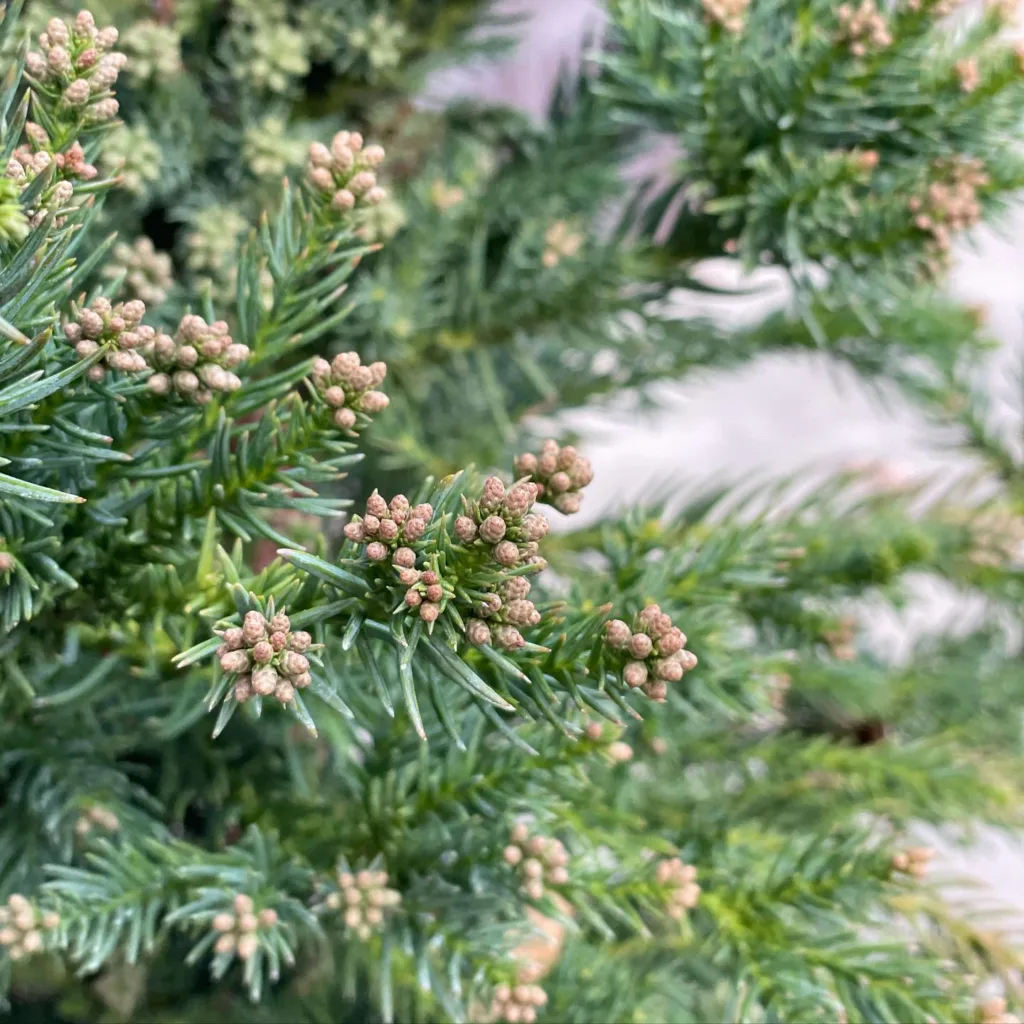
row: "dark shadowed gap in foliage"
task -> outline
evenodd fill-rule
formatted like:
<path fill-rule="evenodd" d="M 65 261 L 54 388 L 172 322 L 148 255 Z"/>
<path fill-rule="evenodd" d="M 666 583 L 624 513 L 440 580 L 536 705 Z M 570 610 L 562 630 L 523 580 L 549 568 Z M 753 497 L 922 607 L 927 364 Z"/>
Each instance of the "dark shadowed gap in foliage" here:
<path fill-rule="evenodd" d="M 145 214 L 142 220 L 142 233 L 149 236 L 157 250 L 168 252 L 174 252 L 184 225 L 180 222 L 169 220 L 167 207 L 160 206 L 152 209 Z"/>

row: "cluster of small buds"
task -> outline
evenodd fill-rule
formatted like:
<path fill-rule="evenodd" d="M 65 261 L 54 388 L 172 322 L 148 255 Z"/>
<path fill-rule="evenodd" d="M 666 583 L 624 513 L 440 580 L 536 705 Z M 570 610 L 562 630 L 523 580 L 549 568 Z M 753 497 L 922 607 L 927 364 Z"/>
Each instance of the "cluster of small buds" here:
<path fill-rule="evenodd" d="M 128 58 L 114 49 L 118 40 L 117 28 L 109 27 L 98 31 L 92 13 L 83 9 L 70 24 L 53 17 L 39 40 L 43 53 L 31 52 L 26 57 L 26 70 L 44 91 L 59 92 L 63 103 L 67 107 L 84 111 L 87 123 L 107 122 L 118 114 L 118 102 L 109 94 Z"/>
<path fill-rule="evenodd" d="M 81 837 L 85 837 L 97 826 L 111 833 L 116 832 L 120 829 L 120 820 L 116 814 L 110 810 L 98 805 L 92 805 L 77 820 L 75 826 L 75 833 Z"/>
<path fill-rule="evenodd" d="M 531 836 L 527 825 L 523 822 L 517 822 L 510 833 L 511 842 L 503 851 L 504 860 L 509 866 L 516 869 L 521 879 L 523 892 L 532 900 L 541 900 L 545 894 L 545 883 L 556 886 L 565 885 L 569 880 L 568 864 L 569 860 L 568 852 L 560 840 L 540 835 Z"/>
<path fill-rule="evenodd" d="M 119 242 L 115 245 L 110 260 L 103 272 L 106 278 L 123 278 L 124 286 L 131 296 L 140 300 L 148 306 L 157 306 L 164 302 L 173 283 L 173 273 L 171 257 L 168 253 L 156 250 L 153 241 L 146 235 L 141 235 L 132 243 Z"/>
<path fill-rule="evenodd" d="M 380 361 L 363 366 L 356 352 L 346 352 L 335 356 L 331 362 L 319 357 L 314 361 L 311 378 L 315 388 L 329 408 L 333 410 L 332 421 L 339 430 L 352 431 L 357 422 L 357 412 L 371 416 L 382 412 L 390 403 L 389 397 L 378 389 L 386 377 L 387 365 Z"/>
<path fill-rule="evenodd" d="M 702 0 L 702 4 L 707 19 L 722 26 L 725 30 L 734 33 L 739 33 L 744 29 L 745 16 L 751 0 Z"/>
<path fill-rule="evenodd" d="M 551 225 L 545 235 L 546 247 L 542 255 L 542 264 L 549 269 L 553 269 L 564 259 L 574 257 L 579 251 L 582 245 L 583 239 L 582 235 L 572 230 L 567 222 L 560 220 Z"/>
<path fill-rule="evenodd" d="M 972 56 L 956 62 L 955 70 L 962 92 L 969 93 L 974 91 L 980 83 L 980 72 L 977 58 Z"/>
<path fill-rule="evenodd" d="M 143 353 L 157 336 L 154 329 L 141 323 L 146 310 L 145 305 L 137 300 L 112 305 L 106 297 L 99 297 L 88 306 L 77 311 L 75 318 L 65 325 L 65 336 L 81 359 L 90 356 L 101 347 L 105 348 L 104 363 L 93 366 L 88 372 L 89 379 L 95 381 L 103 380 L 106 368 L 134 375 L 146 370 L 150 367 Z"/>
<path fill-rule="evenodd" d="M 307 180 L 316 191 L 329 200 L 332 209 L 341 213 L 349 212 L 357 206 L 371 206 L 379 204 L 386 196 L 386 191 L 378 185 L 374 170 L 384 161 L 385 153 L 380 145 L 364 145 L 362 136 L 357 132 L 340 131 L 335 135 L 329 147 L 319 142 L 311 144 L 308 157 Z"/>
<path fill-rule="evenodd" d="M 506 983 L 501 983 L 495 987 L 489 1010 L 488 1020 L 494 1022 L 505 1022 L 505 1024 L 533 1024 L 536 1020 L 538 1010 L 546 1005 L 548 998 L 543 988 L 534 984 L 518 984 L 513 986 Z"/>
<path fill-rule="evenodd" d="M 463 202 L 465 198 L 465 190 L 457 185 L 449 185 L 441 179 L 437 179 L 432 184 L 430 191 L 430 199 L 436 209 L 443 213 Z"/>
<path fill-rule="evenodd" d="M 84 149 L 79 142 L 74 141 L 63 152 L 53 153 L 49 137 L 45 129 L 37 123 L 29 121 L 25 126 L 25 133 L 29 141 L 15 149 L 7 166 L 7 175 L 21 182 L 28 182 L 52 163 L 59 169 L 61 179 L 91 180 L 97 176 L 98 169 L 86 161 Z"/>
<path fill-rule="evenodd" d="M 455 595 L 453 590 L 436 571 L 429 569 L 421 571 L 403 564 L 410 559 L 404 553 L 414 554 L 410 548 L 398 548 L 392 562 L 399 570 L 399 578 L 408 588 L 403 596 L 404 603 L 409 610 L 415 610 L 421 619 L 429 625 L 437 621 L 445 607 L 445 603 Z"/>
<path fill-rule="evenodd" d="M 833 655 L 837 660 L 846 661 L 853 661 L 856 657 L 856 649 L 854 641 L 857 624 L 856 618 L 850 616 L 843 616 L 830 628 L 822 631 L 823 638 L 830 648 Z"/>
<path fill-rule="evenodd" d="M 529 597 L 532 588 L 529 580 L 523 574 L 509 577 L 497 587 L 497 591 L 483 600 L 477 610 L 481 616 L 495 618 L 494 624 L 490 624 L 483 618 L 473 618 L 467 623 L 466 634 L 468 641 L 476 646 L 487 646 L 494 642 L 506 649 L 516 649 L 526 644 L 519 629 L 538 625 L 541 620 L 541 614 Z"/>
<path fill-rule="evenodd" d="M 144 350 L 157 370 L 147 381 L 149 389 L 160 396 L 173 390 L 186 399 L 203 405 L 211 401 L 214 392 L 230 393 L 241 387 L 241 379 L 232 371 L 248 359 L 250 351 L 246 345 L 233 342 L 226 321 L 217 321 L 209 325 L 201 316 L 190 314 L 183 317 L 174 338 L 162 333 L 154 337 Z"/>
<path fill-rule="evenodd" d="M 319 647 L 313 644 L 309 633 L 302 631 L 291 632 L 289 618 L 283 611 L 272 615 L 269 620 L 257 610 L 246 613 L 242 627 L 232 627 L 218 633 L 224 642 L 216 651 L 223 671 L 237 676 L 234 683 L 234 697 L 240 704 L 255 696 L 266 697 L 273 696 L 283 704 L 289 704 L 294 698 L 296 689 L 304 689 L 312 682 L 306 653 Z"/>
<path fill-rule="evenodd" d="M 515 471 L 518 476 L 530 479 L 537 484 L 539 499 L 568 515 L 578 512 L 582 499 L 582 490 L 593 480 L 594 474 L 590 461 L 571 446 L 560 447 L 552 438 L 543 443 L 540 454 L 525 453 L 514 460 Z"/>
<path fill-rule="evenodd" d="M 367 500 L 365 517 L 354 516 L 344 529 L 344 534 L 349 541 L 366 546 L 366 555 L 371 561 L 382 562 L 393 552 L 393 563 L 398 570 L 410 572 L 414 570 L 415 554 L 408 545 L 422 539 L 433 515 L 433 507 L 428 503 L 412 506 L 407 497 L 401 494 L 392 498 L 390 504 L 375 490 Z"/>
<path fill-rule="evenodd" d="M 387 887 L 389 877 L 386 871 L 362 870 L 354 874 L 343 870 L 338 873 L 337 879 L 340 891 L 331 893 L 326 900 L 327 906 L 333 910 L 344 910 L 343 919 L 347 928 L 351 929 L 364 941 L 381 928 L 387 913 L 401 903 L 400 891 Z"/>
<path fill-rule="evenodd" d="M 845 3 L 837 7 L 836 14 L 840 25 L 839 42 L 849 44 L 850 52 L 855 56 L 863 56 L 867 53 L 880 51 L 890 46 L 893 40 L 886 18 L 878 9 L 875 0 L 863 0 L 857 8 Z"/>
<path fill-rule="evenodd" d="M 667 913 L 673 918 L 680 921 L 685 915 L 686 911 L 696 906 L 701 892 L 701 887 L 696 882 L 697 870 L 694 866 L 685 864 L 678 858 L 660 860 L 656 870 L 656 879 L 659 885 L 668 887 L 670 891 L 667 902 Z"/>
<path fill-rule="evenodd" d="M 242 960 L 249 960 L 257 951 L 259 944 L 258 934 L 261 928 L 270 930 L 278 923 L 278 914 L 273 908 L 266 908 L 256 913 L 253 899 L 248 894 L 240 893 L 234 897 L 233 904 L 234 913 L 226 912 L 219 913 L 212 919 L 212 929 L 218 936 L 214 945 L 214 952 L 223 956 L 234 954 Z"/>
<path fill-rule="evenodd" d="M 932 235 L 937 250 L 944 254 L 951 248 L 951 233 L 968 229 L 978 222 L 982 212 L 977 190 L 989 184 L 990 180 L 982 162 L 976 158 L 959 157 L 949 161 L 938 161 L 935 168 L 942 179 L 930 184 L 924 197 L 913 196 L 907 204 L 914 215 L 915 227 Z"/>
<path fill-rule="evenodd" d="M 60 925 L 60 916 L 52 911 L 40 912 L 35 909 L 27 898 L 19 894 L 13 894 L 8 899 L 5 906 L 0 907 L 0 947 L 4 947 L 11 960 L 19 960 L 28 955 L 40 952 L 45 947 L 45 931 L 51 931 Z"/>
<path fill-rule="evenodd" d="M 927 876 L 929 865 L 934 855 L 934 850 L 929 847 L 913 847 L 903 851 L 895 853 L 892 857 L 892 868 L 899 872 L 908 874 L 917 879 L 922 879 Z"/>
<path fill-rule="evenodd" d="M 978 1024 L 1021 1024 L 1021 1019 L 1018 1015 L 1008 1012 L 1006 998 L 995 996 L 987 999 L 979 1003 L 976 1008 L 978 1016 Z"/>
<path fill-rule="evenodd" d="M 519 480 L 507 490 L 500 478 L 491 476 L 485 480 L 481 496 L 475 503 L 463 498 L 465 514 L 457 517 L 454 527 L 456 539 L 466 546 L 478 542 L 490 546 L 494 560 L 506 568 L 512 568 L 522 563 L 538 565 L 542 568 L 547 565 L 538 553 L 539 542 L 548 532 L 549 524 L 544 516 L 531 510 L 539 492 L 539 486 L 526 480 Z"/>
<path fill-rule="evenodd" d="M 688 638 L 656 604 L 647 605 L 637 616 L 633 628 L 621 619 L 612 619 L 605 624 L 605 643 L 614 651 L 621 652 L 626 658 L 622 671 L 623 680 L 630 688 L 641 688 L 648 697 L 658 702 L 666 700 L 668 682 L 678 682 L 685 672 L 695 668 L 698 662 L 696 656 L 684 648 Z"/>

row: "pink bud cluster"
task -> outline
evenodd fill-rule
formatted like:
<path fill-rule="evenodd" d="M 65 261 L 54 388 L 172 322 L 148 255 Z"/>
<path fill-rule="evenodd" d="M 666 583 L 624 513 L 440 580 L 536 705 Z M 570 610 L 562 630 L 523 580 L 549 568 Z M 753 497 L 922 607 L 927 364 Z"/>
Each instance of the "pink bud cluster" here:
<path fill-rule="evenodd" d="M 34 122 L 27 122 L 24 129 L 29 141 L 16 148 L 7 166 L 7 175 L 17 181 L 24 182 L 30 181 L 41 171 L 53 163 L 60 172 L 59 177 L 65 180 L 72 179 L 91 180 L 99 174 L 97 168 L 86 161 L 84 150 L 79 142 L 73 142 L 62 152 L 52 153 L 50 138 L 44 128 Z"/>
<path fill-rule="evenodd" d="M 537 1017 L 537 1010 L 545 1006 L 548 1000 L 547 994 L 540 986 L 533 984 L 519 984 L 512 986 L 506 983 L 501 983 L 495 987 L 489 1010 L 488 1020 L 495 1022 L 505 1022 L 505 1024 L 534 1024 Z"/>
<path fill-rule="evenodd" d="M 708 20 L 721 25 L 726 30 L 733 33 L 738 33 L 743 30 L 746 13 L 751 0 L 702 0 L 702 5 Z"/>
<path fill-rule="evenodd" d="M 655 603 L 645 607 L 637 616 L 632 629 L 624 620 L 612 619 L 605 624 L 605 645 L 624 656 L 623 680 L 630 688 L 641 688 L 648 697 L 658 702 L 666 700 L 668 682 L 678 682 L 684 673 L 697 666 L 697 658 L 692 652 L 685 650 L 686 636 Z"/>
<path fill-rule="evenodd" d="M 849 44 L 850 52 L 855 56 L 860 56 L 885 49 L 891 45 L 893 40 L 886 18 L 879 10 L 874 0 L 863 0 L 857 7 L 844 3 L 837 8 L 836 13 L 840 28 L 838 42 Z"/>
<path fill-rule="evenodd" d="M 939 179 L 930 184 L 924 196 L 913 196 L 907 204 L 914 215 L 914 223 L 917 228 L 931 235 L 935 246 L 942 254 L 950 250 L 952 233 L 968 229 L 978 222 L 982 212 L 977 190 L 989 185 L 990 179 L 981 160 L 962 156 L 947 160 L 937 161 L 935 167 Z"/>
<path fill-rule="evenodd" d="M 439 618 L 447 603 L 454 595 L 454 588 L 442 578 L 439 573 L 431 569 L 421 571 L 414 568 L 400 568 L 399 575 L 401 582 L 408 585 L 403 600 L 408 609 L 417 611 L 420 618 L 430 626 Z M 396 557 L 403 552 L 412 550 L 407 548 L 400 548 L 396 553 Z"/>
<path fill-rule="evenodd" d="M 303 631 L 291 632 L 289 618 L 283 611 L 272 615 L 269 620 L 257 610 L 246 613 L 242 627 L 232 627 L 218 633 L 224 642 L 216 651 L 223 672 L 237 676 L 234 683 L 234 697 L 240 704 L 255 696 L 266 697 L 273 696 L 283 704 L 289 704 L 294 698 L 296 689 L 303 689 L 312 683 L 306 652 L 320 648 L 313 644 L 309 633 Z"/>
<path fill-rule="evenodd" d="M 1018 1015 L 1008 1012 L 1006 998 L 996 996 L 985 1000 L 977 1005 L 978 1024 L 1021 1024 L 1021 1020 Z"/>
<path fill-rule="evenodd" d="M 201 316 L 189 314 L 183 317 L 174 338 L 161 332 L 142 349 L 157 370 L 147 381 L 149 389 L 160 396 L 174 391 L 182 397 L 197 404 L 208 404 L 215 392 L 230 393 L 241 387 L 241 380 L 233 371 L 248 359 L 250 351 L 246 345 L 233 342 L 226 321 L 217 321 L 209 325 Z"/>
<path fill-rule="evenodd" d="M 538 555 L 539 541 L 548 533 L 549 525 L 545 516 L 531 511 L 539 490 L 538 485 L 522 479 L 507 489 L 499 477 L 493 476 L 486 479 L 481 496 L 475 503 L 463 497 L 464 515 L 457 517 L 454 526 L 455 538 L 464 545 L 482 544 L 490 547 L 493 559 L 504 568 L 512 568 L 523 563 L 545 567 L 547 563 Z"/>
<path fill-rule="evenodd" d="M 330 209 L 344 214 L 357 206 L 375 206 L 382 202 L 387 192 L 378 185 L 374 171 L 385 159 L 385 151 L 378 145 L 365 145 L 359 132 L 340 131 L 333 137 L 330 147 L 318 142 L 311 144 L 308 155 L 307 180 L 315 191 L 329 201 Z"/>
<path fill-rule="evenodd" d="M 83 837 L 89 834 L 96 825 L 110 833 L 117 832 L 120 828 L 120 820 L 114 812 L 101 806 L 93 805 L 86 810 L 77 820 L 75 826 L 75 831 L 78 836 Z"/>
<path fill-rule="evenodd" d="M 657 882 L 668 889 L 667 902 L 667 914 L 678 921 L 685 916 L 686 911 L 696 906 L 702 889 L 696 882 L 697 870 L 694 866 L 685 864 L 678 858 L 660 860 L 657 866 L 656 873 Z"/>
<path fill-rule="evenodd" d="M 124 54 L 115 50 L 119 32 L 111 26 L 98 31 L 90 11 L 82 10 L 70 24 L 56 17 L 50 20 L 44 33 L 38 37 L 42 52 L 30 52 L 26 58 L 26 70 L 43 93 L 58 97 L 66 108 L 83 111 L 86 123 L 107 122 L 118 114 L 118 104 L 110 92 L 127 60 Z"/>
<path fill-rule="evenodd" d="M 344 529 L 345 537 L 354 543 L 366 545 L 367 559 L 377 562 L 384 561 L 394 551 L 397 560 L 393 563 L 400 569 L 412 569 L 414 564 L 406 565 L 409 556 L 404 553 L 399 557 L 397 549 L 416 542 L 422 538 L 433 515 L 433 508 L 428 502 L 413 507 L 404 495 L 396 495 L 389 504 L 375 489 L 367 500 L 365 517 L 354 516 Z"/>
<path fill-rule="evenodd" d="M 554 507 L 564 514 L 573 514 L 579 511 L 583 489 L 593 480 L 594 474 L 590 461 L 584 457 L 572 446 L 561 447 L 551 438 L 543 443 L 539 456 L 529 453 L 518 456 L 513 463 L 517 476 L 532 479 L 538 486 L 540 499 Z"/>
<path fill-rule="evenodd" d="M 236 955 L 243 961 L 251 959 L 259 947 L 259 934 L 261 930 L 274 928 L 278 922 L 278 914 L 273 908 L 266 908 L 256 913 L 253 898 L 241 892 L 235 896 L 233 902 L 234 913 L 224 911 L 215 915 L 212 920 L 212 929 L 218 936 L 214 945 L 215 953 L 222 956 Z"/>
<path fill-rule="evenodd" d="M 558 265 L 562 259 L 572 258 L 578 253 L 582 245 L 583 237 L 578 233 L 573 231 L 566 221 L 556 221 L 548 230 L 545 235 L 546 247 L 542 255 L 542 263 L 547 269 L 552 269 Z"/>
<path fill-rule="evenodd" d="M 114 305 L 104 297 L 99 297 L 88 306 L 74 312 L 74 318 L 65 325 L 65 336 L 81 359 L 91 356 L 102 347 L 105 351 L 103 362 L 91 367 L 87 375 L 95 382 L 103 379 L 106 368 L 124 373 L 137 374 L 148 369 L 149 365 L 143 353 L 156 337 L 155 329 L 141 323 L 146 310 L 143 302 L 136 300 Z"/>
<path fill-rule="evenodd" d="M 521 880 L 523 892 L 531 899 L 540 900 L 545 895 L 545 883 L 557 886 L 567 884 L 570 876 L 568 870 L 569 856 L 564 844 L 557 839 L 535 834 L 531 836 L 528 826 L 523 822 L 517 822 L 510 833 L 511 843 L 504 848 L 503 855 L 505 862 L 517 871 Z"/>
<path fill-rule="evenodd" d="M 5 906 L 0 907 L 0 947 L 4 947 L 9 958 L 16 961 L 43 950 L 45 943 L 45 933 L 57 928 L 60 923 L 60 916 L 53 911 L 40 912 L 21 894 L 12 894 L 8 899 Z"/>
<path fill-rule="evenodd" d="M 538 625 L 541 620 L 540 612 L 528 597 L 532 589 L 530 581 L 523 575 L 508 576 L 498 587 L 496 591 L 482 600 L 476 609 L 480 617 L 468 620 L 466 634 L 468 641 L 477 646 L 487 646 L 493 642 L 505 649 L 514 650 L 526 644 L 519 629 Z"/>
<path fill-rule="evenodd" d="M 351 929 L 364 941 L 381 928 L 389 911 L 393 911 L 401 902 L 400 892 L 387 886 L 389 877 L 386 871 L 363 870 L 354 874 L 347 871 L 339 871 L 337 878 L 340 891 L 331 893 L 327 898 L 326 905 L 333 910 L 344 910 L 343 919 L 347 928 Z"/>
<path fill-rule="evenodd" d="M 329 362 L 321 357 L 313 361 L 312 382 L 317 392 L 329 408 L 333 410 L 332 421 L 339 430 L 350 431 L 357 425 L 358 413 L 372 416 L 386 409 L 390 403 L 389 397 L 378 389 L 387 375 L 387 365 L 380 361 L 364 366 L 355 352 L 346 352 L 336 356 Z"/>
<path fill-rule="evenodd" d="M 917 879 L 922 879 L 927 876 L 930 862 L 934 855 L 934 850 L 929 847 L 914 847 L 893 854 L 891 862 L 894 870 L 903 873 L 908 874 Z"/>

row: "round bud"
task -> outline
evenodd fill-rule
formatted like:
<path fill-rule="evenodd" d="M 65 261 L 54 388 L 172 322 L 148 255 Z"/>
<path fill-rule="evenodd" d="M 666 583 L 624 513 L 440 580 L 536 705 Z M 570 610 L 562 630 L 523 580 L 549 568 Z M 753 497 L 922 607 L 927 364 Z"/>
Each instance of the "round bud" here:
<path fill-rule="evenodd" d="M 235 911 L 239 914 L 252 913 L 254 906 L 252 898 L 248 894 L 240 893 L 235 896 L 233 903 Z"/>
<path fill-rule="evenodd" d="M 683 676 L 683 667 L 679 662 L 673 659 L 661 659 L 655 662 L 654 669 L 655 674 L 659 679 L 671 682 L 678 682 Z"/>
<path fill-rule="evenodd" d="M 342 212 L 350 211 L 355 205 L 355 196 L 349 189 L 339 189 L 334 194 L 331 201 L 331 206 L 336 210 Z"/>
<path fill-rule="evenodd" d="M 467 622 L 466 629 L 466 635 L 469 642 L 477 646 L 488 646 L 491 642 L 491 632 L 487 623 L 479 619 L 471 619 Z"/>
<path fill-rule="evenodd" d="M 377 541 L 374 541 L 367 545 L 366 550 L 367 557 L 372 561 L 381 561 L 387 558 L 388 554 L 388 548 L 383 544 Z"/>
<path fill-rule="evenodd" d="M 276 671 L 270 667 L 264 667 L 255 671 L 252 675 L 252 686 L 254 691 L 261 696 L 268 696 L 274 692 L 278 684 L 278 676 Z"/>
<path fill-rule="evenodd" d="M 246 671 L 249 667 L 249 654 L 244 650 L 238 650 L 225 653 L 220 659 L 220 663 L 222 670 L 226 673 L 241 673 Z"/>
<path fill-rule="evenodd" d="M 343 408 L 338 410 L 334 413 L 333 420 L 334 424 L 340 429 L 345 430 L 350 430 L 356 424 L 356 415 L 351 409 Z"/>
<path fill-rule="evenodd" d="M 458 540 L 466 544 L 470 543 L 476 538 L 477 532 L 476 526 L 472 519 L 466 516 L 460 516 L 455 519 L 454 530 L 455 534 Z"/>
<path fill-rule="evenodd" d="M 266 664 L 274 657 L 274 649 L 268 641 L 261 640 L 253 647 L 252 652 L 253 659 L 259 664 Z"/>
<path fill-rule="evenodd" d="M 427 623 L 432 623 L 436 621 L 440 615 L 441 610 L 439 604 L 429 603 L 425 603 L 420 606 L 419 611 L 420 618 Z"/>
<path fill-rule="evenodd" d="M 399 529 L 398 523 L 391 519 L 383 519 L 380 523 L 378 534 L 383 541 L 388 542 L 394 541 L 398 537 Z"/>
<path fill-rule="evenodd" d="M 493 556 L 498 563 L 506 567 L 512 567 L 519 563 L 519 552 L 516 544 L 510 541 L 502 541 L 495 546 L 493 550 Z"/>
<path fill-rule="evenodd" d="M 256 935 L 251 933 L 242 935 L 239 939 L 237 945 L 237 956 L 244 961 L 250 959 L 255 953 L 258 947 L 258 939 Z"/>
<path fill-rule="evenodd" d="M 627 686 L 634 688 L 642 686 L 647 680 L 648 676 L 648 672 L 646 664 L 640 661 L 633 661 L 626 664 L 623 674 L 623 678 Z"/>
<path fill-rule="evenodd" d="M 336 385 L 332 385 L 323 392 L 323 396 L 326 403 L 333 408 L 338 408 L 344 405 L 345 401 L 345 394 L 342 388 Z"/>
<path fill-rule="evenodd" d="M 502 540 L 505 535 L 507 527 L 505 521 L 499 516 L 495 515 L 491 515 L 482 522 L 479 528 L 479 536 L 486 542 L 492 544 L 496 544 Z"/>
<path fill-rule="evenodd" d="M 422 537 L 426 529 L 426 521 L 418 517 L 408 518 L 404 525 L 402 531 L 404 539 L 412 543 Z"/>
<path fill-rule="evenodd" d="M 288 704 L 294 699 L 295 691 L 293 684 L 286 680 L 281 680 L 275 689 L 274 694 L 275 698 L 279 700 L 282 704 Z"/>
<path fill-rule="evenodd" d="M 297 631 L 291 634 L 289 644 L 292 650 L 302 653 L 308 650 L 312 643 L 312 637 L 307 631 Z"/>
<path fill-rule="evenodd" d="M 360 399 L 360 409 L 368 414 L 373 415 L 381 412 L 389 406 L 390 400 L 388 396 L 382 392 L 376 391 L 367 391 Z"/>
<path fill-rule="evenodd" d="M 259 913 L 259 923 L 263 926 L 269 928 L 275 926 L 278 921 L 278 915 L 275 909 L 270 908 L 266 908 Z"/>
<path fill-rule="evenodd" d="M 650 655 L 653 649 L 653 642 L 650 637 L 643 633 L 636 633 L 631 636 L 628 646 L 632 656 L 637 659 L 643 659 Z"/>
<path fill-rule="evenodd" d="M 416 555 L 414 551 L 407 547 L 401 547 L 397 549 L 392 557 L 392 564 L 400 568 L 411 568 L 415 566 L 416 559 Z"/>
<path fill-rule="evenodd" d="M 362 522 L 351 522 L 345 525 L 343 532 L 346 538 L 356 543 L 360 543 L 364 542 L 366 536 L 364 526 Z"/>

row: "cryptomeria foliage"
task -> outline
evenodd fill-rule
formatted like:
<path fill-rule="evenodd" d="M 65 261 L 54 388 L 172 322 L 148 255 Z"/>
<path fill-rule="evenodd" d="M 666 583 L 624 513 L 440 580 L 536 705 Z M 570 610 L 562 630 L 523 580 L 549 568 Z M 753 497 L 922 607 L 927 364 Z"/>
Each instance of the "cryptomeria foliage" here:
<path fill-rule="evenodd" d="M 0 136 L 7 168 L 0 184 L 0 989 L 15 1020 L 1011 1021 L 1001 1000 L 981 997 L 993 978 L 1014 1003 L 1016 956 L 986 927 L 931 888 L 917 826 L 1020 825 L 1019 661 L 1006 628 L 1020 604 L 1020 458 L 993 425 L 969 373 L 986 346 L 972 315 L 937 296 L 950 242 L 1020 185 L 1021 56 L 1000 40 L 1004 4 L 969 22 L 949 20 L 950 0 L 838 5 L 818 0 L 613 0 L 600 49 L 561 81 L 544 122 L 470 103 L 431 111 L 414 102 L 431 67 L 503 48 L 516 29 L 478 1 L 109 0 L 90 13 L 10 2 L 1 25 Z M 732 490 L 573 524 L 594 471 L 571 439 L 537 436 L 536 418 L 632 395 L 702 368 L 733 366 L 773 349 L 824 349 L 872 381 L 901 388 L 996 470 L 1003 489 L 983 503 L 971 482 L 893 491 L 885 478 L 784 481 L 772 493 Z M 699 288 L 700 260 L 725 255 L 784 268 L 795 284 L 795 310 L 735 332 L 672 312 L 676 290 Z M 975 628 L 936 635 L 897 665 L 874 651 L 858 620 L 866 600 L 898 604 L 921 573 L 985 600 Z M 660 133 L 678 144 L 670 176 L 632 189 L 623 168 Z"/>

